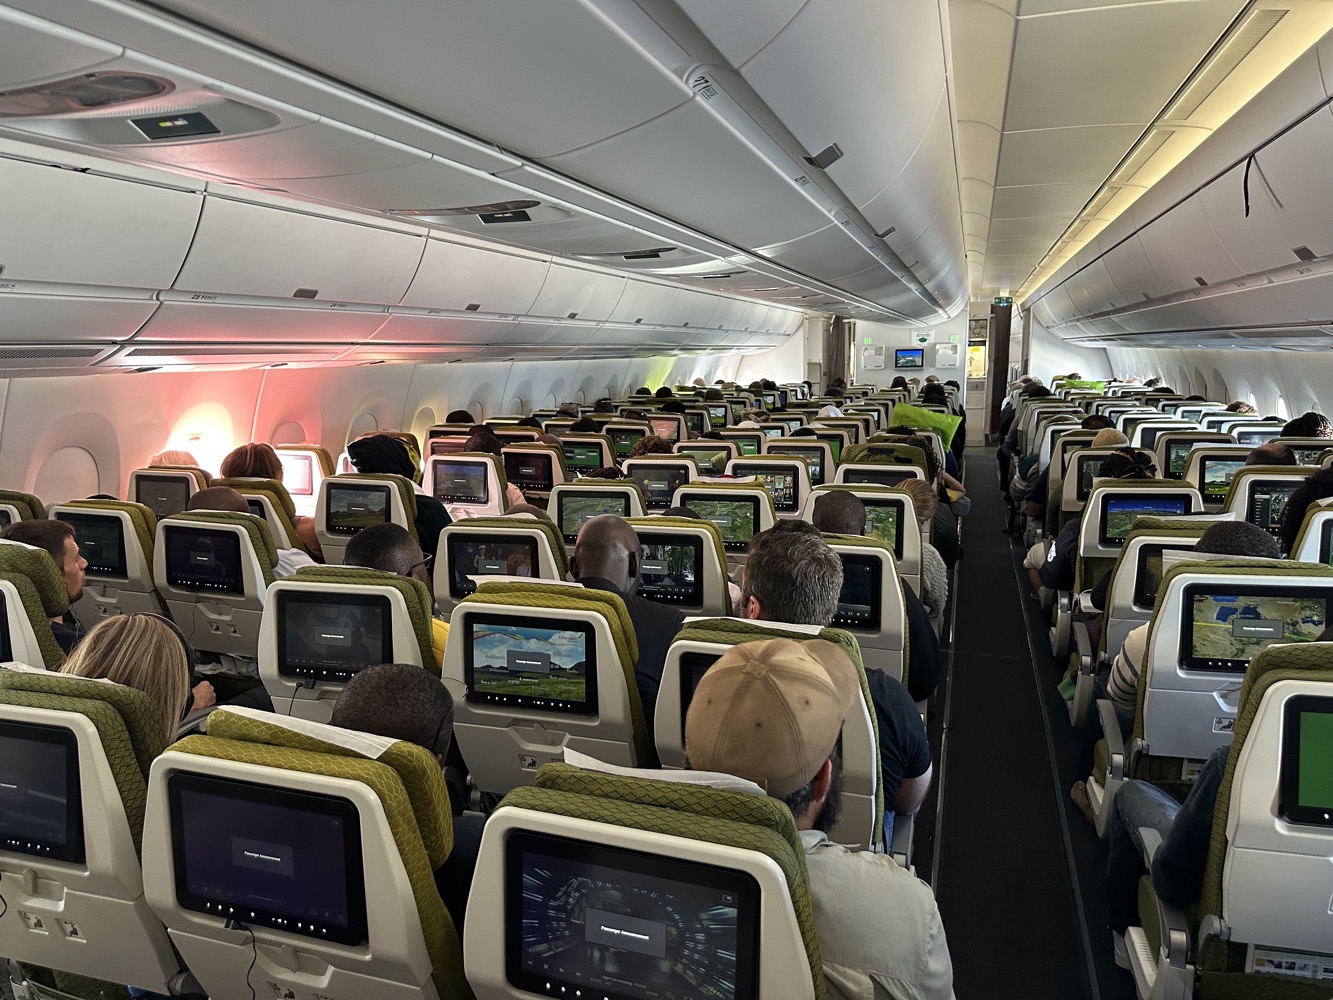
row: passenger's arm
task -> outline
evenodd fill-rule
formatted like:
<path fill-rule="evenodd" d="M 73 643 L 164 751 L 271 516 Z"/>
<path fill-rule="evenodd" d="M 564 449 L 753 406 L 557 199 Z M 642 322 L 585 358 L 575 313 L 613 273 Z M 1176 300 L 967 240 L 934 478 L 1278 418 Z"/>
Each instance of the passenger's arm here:
<path fill-rule="evenodd" d="M 940 474 L 946 487 L 961 495 L 966 495 L 966 489 L 962 483 L 945 471 Z"/>
<path fill-rule="evenodd" d="M 920 808 L 929 790 L 933 774 L 933 765 L 928 765 L 926 769 L 921 775 L 911 778 L 904 778 L 900 785 L 897 793 L 888 805 L 894 812 L 907 815 L 916 813 Z"/>

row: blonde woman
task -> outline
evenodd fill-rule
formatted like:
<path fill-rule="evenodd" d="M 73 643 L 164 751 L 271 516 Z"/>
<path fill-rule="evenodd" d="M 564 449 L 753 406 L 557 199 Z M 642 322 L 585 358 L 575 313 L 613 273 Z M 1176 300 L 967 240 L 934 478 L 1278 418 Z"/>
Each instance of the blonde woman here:
<path fill-rule="evenodd" d="M 946 566 L 940 554 L 933 545 L 923 540 L 920 578 L 922 587 L 921 600 L 931 615 L 942 614 L 948 595 L 948 579 Z M 898 486 L 912 496 L 918 523 L 923 530 L 931 525 L 939 506 L 939 502 L 934 488 L 924 480 L 912 478 L 902 481 Z"/>
<path fill-rule="evenodd" d="M 173 740 L 184 709 L 191 696 L 189 663 L 183 639 L 167 623 L 155 615 L 129 614 L 106 618 L 89 631 L 60 668 L 62 673 L 91 678 L 103 678 L 140 690 L 149 696 L 158 707 L 167 740 Z"/>

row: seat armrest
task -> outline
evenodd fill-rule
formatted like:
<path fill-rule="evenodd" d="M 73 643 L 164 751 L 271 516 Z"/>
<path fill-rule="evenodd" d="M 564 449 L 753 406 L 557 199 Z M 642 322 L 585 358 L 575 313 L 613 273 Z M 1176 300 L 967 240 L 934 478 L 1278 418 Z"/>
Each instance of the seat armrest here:
<path fill-rule="evenodd" d="M 1184 970 L 1192 959 L 1192 945 L 1188 920 L 1183 910 L 1165 903 L 1158 897 L 1157 902 L 1160 933 L 1160 952 L 1172 969 Z"/>
<path fill-rule="evenodd" d="M 1138 831 L 1140 838 L 1145 866 L 1150 868 L 1154 857 L 1162 842 L 1162 836 L 1157 829 L 1150 827 L 1141 827 Z"/>
<path fill-rule="evenodd" d="M 1092 590 L 1086 590 L 1078 594 L 1076 602 L 1078 610 L 1084 613 L 1091 614 L 1099 614 L 1100 610 L 1092 602 Z"/>
<path fill-rule="evenodd" d="M 205 720 L 220 706 L 215 704 L 203 709 L 190 713 L 178 724 L 175 738 L 179 739 L 196 732 L 206 732 Z"/>
<path fill-rule="evenodd" d="M 890 855 L 899 866 L 907 870 L 911 870 L 915 821 L 915 814 L 897 814 L 894 821 L 894 827 L 889 850 Z"/>
<path fill-rule="evenodd" d="M 1101 699 L 1096 702 L 1097 713 L 1107 745 L 1109 765 L 1109 777 L 1117 781 L 1124 781 L 1126 760 L 1124 742 L 1121 732 L 1119 720 L 1112 702 L 1108 699 Z"/>
<path fill-rule="evenodd" d="M 1081 620 L 1072 622 L 1072 631 L 1079 662 L 1079 674 L 1095 675 L 1097 665 L 1096 652 L 1092 647 L 1090 634 L 1086 622 Z"/>

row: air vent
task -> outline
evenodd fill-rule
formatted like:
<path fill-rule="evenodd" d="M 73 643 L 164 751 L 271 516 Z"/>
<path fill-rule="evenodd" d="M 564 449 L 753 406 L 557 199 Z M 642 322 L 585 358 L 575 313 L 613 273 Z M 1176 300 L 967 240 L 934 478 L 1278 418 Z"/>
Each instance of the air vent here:
<path fill-rule="evenodd" d="M 465 311 L 471 312 L 475 312 L 479 311 L 481 307 L 481 303 L 470 303 L 465 307 Z"/>
<path fill-rule="evenodd" d="M 105 349 L 104 347 L 82 348 L 59 348 L 33 347 L 31 348 L 0 348 L 0 361 L 15 360 L 56 359 L 91 359 L 100 355 Z"/>
<path fill-rule="evenodd" d="M 1187 120 L 1217 88 L 1264 39 L 1289 12 L 1284 9 L 1259 9 L 1251 12 L 1231 34 L 1202 69 L 1194 77 L 1164 113 L 1162 118 L 1176 120 Z"/>
<path fill-rule="evenodd" d="M 638 251 L 621 255 L 622 259 L 627 260 L 637 260 L 660 259 L 664 252 L 669 252 L 669 249 L 650 249 L 652 250 Z"/>
<path fill-rule="evenodd" d="M 132 369 L 132 373 L 147 373 L 160 370 L 160 366 L 144 366 Z"/>
<path fill-rule="evenodd" d="M 566 315 L 567 320 L 575 320 L 578 316 L 578 312 L 571 312 Z"/>
<path fill-rule="evenodd" d="M 1195 276 L 1194 279 L 1199 286 L 1203 287 L 1207 287 L 1208 283 L 1203 277 L 1199 276 Z"/>
<path fill-rule="evenodd" d="M 642 323 L 644 318 L 640 317 L 635 319 L 634 323 L 637 325 Z"/>
<path fill-rule="evenodd" d="M 306 288 L 298 288 L 293 292 L 292 297 L 299 299 L 316 299 L 318 296 L 318 289 Z"/>
<path fill-rule="evenodd" d="M 1306 262 L 1315 260 L 1318 256 L 1306 246 L 1301 246 L 1293 248 L 1293 252 L 1298 259 Z"/>
<path fill-rule="evenodd" d="M 420 209 L 397 209 L 385 210 L 385 214 L 398 216 L 419 217 L 490 215 L 497 215 L 519 212 L 540 206 L 540 201 L 526 199 L 517 200 L 465 207 Z"/>
<path fill-rule="evenodd" d="M 92 73 L 38 86 L 0 92 L 0 118 L 43 117 L 79 112 L 136 102 L 170 93 L 175 87 L 170 81 L 142 74 L 111 73 Z"/>
<path fill-rule="evenodd" d="M 186 347 L 168 344 L 132 349 L 123 356 L 128 359 L 143 357 L 161 358 L 165 356 L 172 357 L 242 356 L 305 353 L 314 352 L 325 355 L 329 350 L 318 345 L 303 345 L 296 347 L 286 345 L 266 346 L 237 344 L 229 346 L 209 347 Z"/>
<path fill-rule="evenodd" d="M 700 280 L 714 280 L 729 279 L 739 272 L 719 272 L 721 273 L 704 274 L 695 276 Z"/>

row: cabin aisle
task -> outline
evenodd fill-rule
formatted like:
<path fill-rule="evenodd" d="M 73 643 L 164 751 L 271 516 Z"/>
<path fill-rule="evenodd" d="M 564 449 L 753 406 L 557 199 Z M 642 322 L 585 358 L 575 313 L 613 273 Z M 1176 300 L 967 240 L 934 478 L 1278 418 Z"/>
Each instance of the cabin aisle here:
<path fill-rule="evenodd" d="M 1103 925 L 1100 874 L 1106 856 L 1090 827 L 1067 799 L 1067 790 L 1081 764 L 1083 738 L 1071 730 L 1054 686 L 1059 675 L 1046 644 L 1038 606 L 1017 585 L 1022 553 L 1001 530 L 1004 509 L 996 489 L 994 453 L 990 448 L 968 448 L 968 484 L 974 507 L 965 522 L 965 558 L 959 565 L 948 697 L 945 707 L 941 817 L 936 835 L 934 885 L 950 945 L 959 1000 L 989 998 L 1133 1000 L 1132 977 L 1110 965 L 1110 938 Z M 1094 963 L 1089 951 L 1106 956 Z"/>

